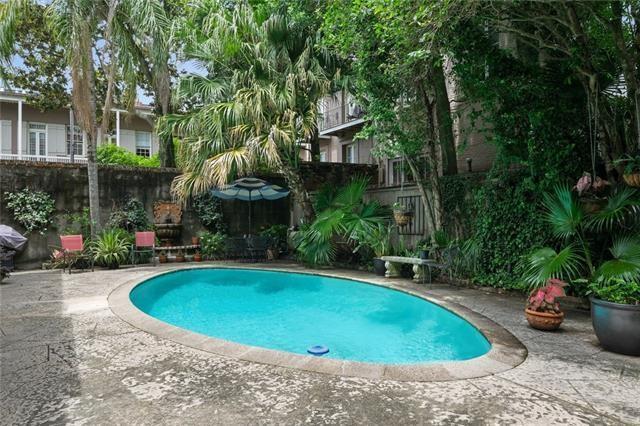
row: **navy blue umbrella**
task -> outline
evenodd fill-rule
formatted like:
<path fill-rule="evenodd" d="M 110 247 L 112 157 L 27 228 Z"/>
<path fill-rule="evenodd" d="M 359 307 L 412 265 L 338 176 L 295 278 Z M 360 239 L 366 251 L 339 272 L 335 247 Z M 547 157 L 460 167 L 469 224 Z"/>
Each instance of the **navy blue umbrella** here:
<path fill-rule="evenodd" d="M 220 189 L 215 189 L 211 191 L 212 195 L 219 198 L 229 200 L 236 199 L 249 202 L 249 229 L 251 232 L 252 216 L 251 202 L 257 200 L 265 199 L 266 200 L 276 200 L 288 196 L 290 191 L 287 189 L 260 179 L 251 177 L 236 179 L 232 184 Z"/>

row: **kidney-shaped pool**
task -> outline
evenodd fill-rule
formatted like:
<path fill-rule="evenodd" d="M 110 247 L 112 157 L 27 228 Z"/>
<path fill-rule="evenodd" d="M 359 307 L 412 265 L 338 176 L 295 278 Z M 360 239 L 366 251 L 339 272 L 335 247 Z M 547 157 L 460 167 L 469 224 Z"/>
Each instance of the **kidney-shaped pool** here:
<path fill-rule="evenodd" d="M 459 316 L 433 303 L 406 293 L 356 281 L 316 275 L 247 269 L 194 269 L 177 271 L 152 278 L 135 287 L 130 294 L 130 299 L 136 307 L 147 314 L 172 325 L 209 336 L 248 345 L 305 355 L 311 346 L 324 346 L 330 350 L 323 357 L 372 363 L 399 364 L 465 360 L 480 356 L 490 351 L 491 345 L 479 330 Z"/>

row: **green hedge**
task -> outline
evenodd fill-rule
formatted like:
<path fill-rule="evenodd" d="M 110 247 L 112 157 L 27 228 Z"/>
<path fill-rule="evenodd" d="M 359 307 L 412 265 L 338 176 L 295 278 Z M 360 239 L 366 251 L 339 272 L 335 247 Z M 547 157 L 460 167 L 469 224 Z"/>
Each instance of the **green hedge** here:
<path fill-rule="evenodd" d="M 100 145 L 97 150 L 97 160 L 99 164 L 119 165 L 143 167 L 160 167 L 160 162 L 157 154 L 150 157 L 139 156 L 121 147 L 111 144 L 107 144 L 105 145 Z"/>

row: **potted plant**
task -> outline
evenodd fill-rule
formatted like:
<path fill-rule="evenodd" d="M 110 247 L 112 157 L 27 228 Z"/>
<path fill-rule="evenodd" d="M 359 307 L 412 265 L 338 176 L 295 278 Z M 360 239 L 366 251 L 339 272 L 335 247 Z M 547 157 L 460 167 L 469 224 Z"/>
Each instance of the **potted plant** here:
<path fill-rule="evenodd" d="M 426 238 L 418 242 L 416 246 L 418 253 L 419 258 L 425 260 L 429 259 L 430 254 L 432 246 L 431 240 L 431 236 Z"/>
<path fill-rule="evenodd" d="M 193 236 L 192 235 L 191 240 L 192 245 L 197 246 L 200 244 L 200 237 L 198 236 Z"/>
<path fill-rule="evenodd" d="M 394 220 L 398 226 L 404 226 L 408 225 L 411 221 L 414 215 L 412 207 L 403 205 L 396 201 L 393 205 L 393 212 Z"/>
<path fill-rule="evenodd" d="M 159 263 L 166 263 L 168 262 L 168 258 L 166 252 L 163 250 L 162 252 L 161 250 L 158 256 L 158 259 Z"/>
<path fill-rule="evenodd" d="M 526 318 L 531 327 L 540 330 L 550 331 L 557 330 L 563 321 L 565 315 L 560 309 L 559 303 L 555 300 L 559 297 L 565 297 L 564 287 L 566 283 L 560 279 L 550 278 L 544 287 L 534 289 L 529 295 L 525 311 Z"/>
<path fill-rule="evenodd" d="M 177 255 L 176 253 L 175 261 L 178 262 L 185 262 L 185 258 L 184 254 L 182 250 L 178 250 Z"/>
<path fill-rule="evenodd" d="M 623 179 L 627 185 L 638 188 L 640 187 L 640 154 L 634 156 L 636 157 L 631 156 L 618 160 L 614 163 L 624 165 L 623 174 Z"/>
<path fill-rule="evenodd" d="M 602 346 L 609 351 L 629 355 L 640 356 L 640 278 L 628 280 L 619 278 L 605 279 L 601 278 L 590 284 L 591 317 L 594 330 Z"/>
<path fill-rule="evenodd" d="M 196 251 L 193 257 L 193 261 L 197 262 L 201 262 L 202 260 L 202 256 L 199 250 L 196 250 Z"/>
<path fill-rule="evenodd" d="M 379 276 L 384 276 L 386 271 L 385 261 L 380 258 L 383 256 L 389 255 L 392 247 L 390 241 L 391 237 L 392 227 L 388 224 L 378 224 L 378 226 L 374 228 L 367 234 L 364 243 L 366 245 L 372 250 L 374 254 L 373 265 L 374 273 Z M 359 246 L 356 251 L 360 248 Z"/>
<path fill-rule="evenodd" d="M 579 198 L 585 212 L 590 213 L 598 213 L 607 204 L 606 189 L 610 186 L 609 182 L 597 176 L 593 180 L 590 173 L 584 172 L 583 176 L 577 182 L 573 189 L 577 191 Z"/>

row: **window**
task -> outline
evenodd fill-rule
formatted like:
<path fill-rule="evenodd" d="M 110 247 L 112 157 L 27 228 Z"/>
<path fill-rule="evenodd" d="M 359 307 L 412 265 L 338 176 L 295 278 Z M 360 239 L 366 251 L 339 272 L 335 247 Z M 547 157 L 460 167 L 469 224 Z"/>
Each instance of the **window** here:
<path fill-rule="evenodd" d="M 151 154 L 151 135 L 149 132 L 145 132 L 135 131 L 136 151 L 136 155 L 144 156 L 149 157 Z"/>
<path fill-rule="evenodd" d="M 355 146 L 355 144 L 349 144 L 343 146 L 343 163 L 352 163 L 350 164 L 356 163 Z"/>
<path fill-rule="evenodd" d="M 400 157 L 395 159 L 389 160 L 389 185 L 399 185 L 403 183 L 413 182 L 413 176 L 410 170 L 408 165 Z"/>
<path fill-rule="evenodd" d="M 46 124 L 36 123 L 29 123 L 28 128 L 28 134 L 27 155 L 46 156 Z"/>
<path fill-rule="evenodd" d="M 71 130 L 71 126 L 67 125 L 66 128 L 66 151 L 67 155 L 71 155 L 73 151 L 73 155 L 82 156 L 84 151 L 84 142 L 83 133 L 79 126 L 74 126 L 73 137 L 73 142 L 72 144 Z"/>
<path fill-rule="evenodd" d="M 320 162 L 327 162 L 327 151 L 320 151 Z"/>

